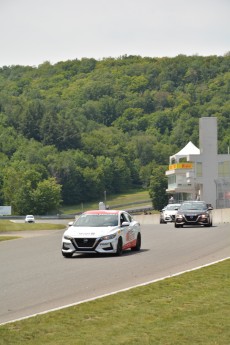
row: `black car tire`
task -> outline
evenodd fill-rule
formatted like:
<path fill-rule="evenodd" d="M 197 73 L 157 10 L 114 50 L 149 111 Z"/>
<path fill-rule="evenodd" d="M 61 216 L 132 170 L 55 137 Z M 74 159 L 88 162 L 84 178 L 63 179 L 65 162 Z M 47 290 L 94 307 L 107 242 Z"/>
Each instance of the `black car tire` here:
<path fill-rule="evenodd" d="M 136 246 L 131 248 L 132 251 L 140 251 L 141 245 L 141 235 L 139 232 L 137 236 Z"/>
<path fill-rule="evenodd" d="M 212 227 L 212 222 L 209 223 L 204 226 L 208 227 Z"/>
<path fill-rule="evenodd" d="M 71 258 L 73 254 L 71 253 L 66 253 L 62 252 L 63 257 L 67 258 Z"/>
<path fill-rule="evenodd" d="M 123 244 L 122 242 L 122 238 L 120 237 L 118 240 L 116 254 L 117 256 L 121 256 L 123 252 L 122 248 Z"/>

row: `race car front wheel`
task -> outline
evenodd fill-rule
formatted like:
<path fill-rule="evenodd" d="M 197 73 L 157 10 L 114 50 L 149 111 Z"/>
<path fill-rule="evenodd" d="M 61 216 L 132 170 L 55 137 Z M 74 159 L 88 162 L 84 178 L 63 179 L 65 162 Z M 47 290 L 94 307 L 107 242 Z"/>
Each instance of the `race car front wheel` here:
<path fill-rule="evenodd" d="M 122 238 L 120 237 L 118 240 L 116 254 L 117 256 L 121 256 L 123 252 L 122 248 L 123 246 Z"/>
<path fill-rule="evenodd" d="M 131 250 L 134 251 L 140 251 L 141 245 L 141 234 L 139 233 L 138 232 L 137 239 L 135 247 L 132 247 Z"/>

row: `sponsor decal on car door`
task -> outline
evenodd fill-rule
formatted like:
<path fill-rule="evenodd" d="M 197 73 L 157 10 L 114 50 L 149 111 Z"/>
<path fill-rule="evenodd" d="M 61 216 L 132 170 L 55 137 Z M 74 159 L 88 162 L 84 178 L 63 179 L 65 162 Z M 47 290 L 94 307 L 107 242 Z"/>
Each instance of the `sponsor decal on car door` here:
<path fill-rule="evenodd" d="M 125 242 L 126 242 L 124 246 L 123 247 L 124 250 L 135 246 L 136 244 L 135 233 L 134 229 L 133 229 L 129 227 L 128 227 L 125 237 Z"/>

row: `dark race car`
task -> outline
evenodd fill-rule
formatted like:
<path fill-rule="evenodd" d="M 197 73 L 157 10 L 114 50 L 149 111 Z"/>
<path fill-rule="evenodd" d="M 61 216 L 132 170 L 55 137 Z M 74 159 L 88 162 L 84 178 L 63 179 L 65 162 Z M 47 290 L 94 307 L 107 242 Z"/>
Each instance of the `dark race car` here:
<path fill-rule="evenodd" d="M 175 222 L 174 224 L 176 228 L 181 227 L 185 225 L 191 225 L 189 226 L 198 225 L 202 225 L 207 227 L 211 227 L 212 225 L 212 214 L 211 210 L 214 209 L 210 205 L 203 201 L 187 201 L 182 203 L 175 217 Z"/>

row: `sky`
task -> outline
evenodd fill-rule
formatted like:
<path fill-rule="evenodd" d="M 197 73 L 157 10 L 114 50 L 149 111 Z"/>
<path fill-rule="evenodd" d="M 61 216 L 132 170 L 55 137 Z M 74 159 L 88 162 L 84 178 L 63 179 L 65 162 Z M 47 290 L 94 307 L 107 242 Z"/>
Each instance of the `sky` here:
<path fill-rule="evenodd" d="M 0 66 L 22 65 L 37 66 L 48 60 L 51 64 L 63 61 L 86 58 L 94 58 L 98 60 L 110 57 L 118 58 L 124 55 L 138 55 L 144 57 L 173 57 L 181 54 L 206 56 L 213 55 L 223 56 L 230 51 L 230 0 L 0 0 L 0 30 L 1 34 L 0 47 Z"/>

